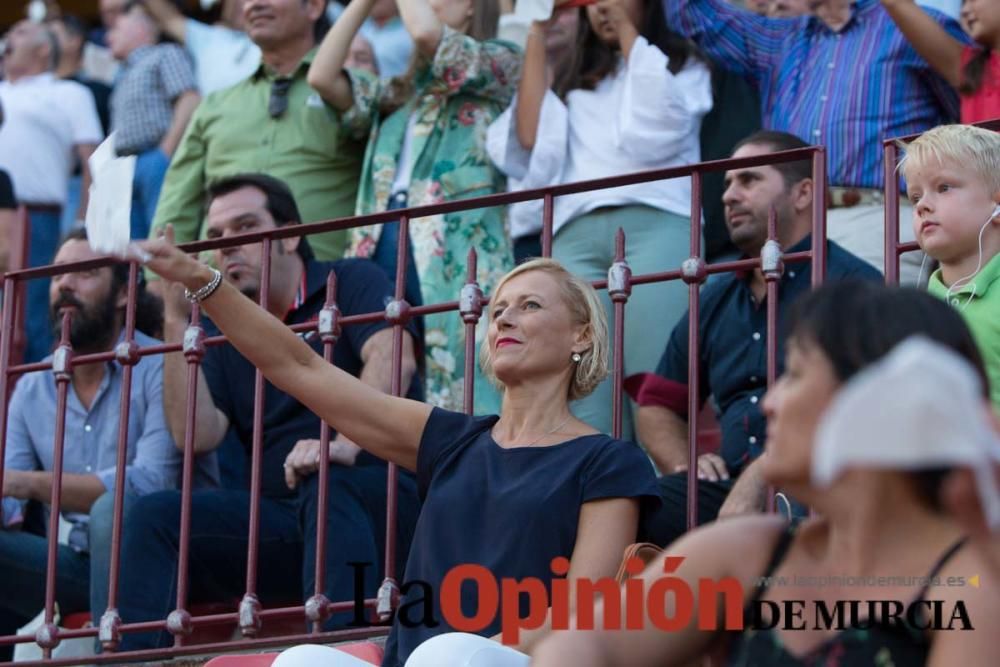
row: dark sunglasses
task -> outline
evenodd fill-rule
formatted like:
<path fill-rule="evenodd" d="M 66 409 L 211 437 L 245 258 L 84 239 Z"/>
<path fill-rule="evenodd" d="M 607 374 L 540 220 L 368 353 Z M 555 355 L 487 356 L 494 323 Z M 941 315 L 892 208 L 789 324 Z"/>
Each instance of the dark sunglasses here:
<path fill-rule="evenodd" d="M 288 107 L 288 93 L 293 81 L 289 78 L 278 78 L 273 81 L 268 106 L 268 113 L 273 118 L 280 118 L 286 111 Z"/>

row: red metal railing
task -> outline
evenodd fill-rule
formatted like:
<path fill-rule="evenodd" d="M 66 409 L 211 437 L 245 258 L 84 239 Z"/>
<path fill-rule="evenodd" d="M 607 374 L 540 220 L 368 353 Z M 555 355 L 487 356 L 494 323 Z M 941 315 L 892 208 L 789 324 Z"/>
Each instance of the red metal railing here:
<path fill-rule="evenodd" d="M 0 646 L 36 641 L 44 650 L 45 660 L 33 664 L 61 665 L 78 663 L 80 659 L 51 659 L 51 650 L 61 639 L 97 636 L 107 652 L 86 661 L 92 663 L 132 662 L 185 655 L 272 646 L 304 641 L 323 642 L 385 634 L 386 626 L 323 632 L 320 623 L 333 612 L 352 609 L 353 601 L 330 601 L 324 596 L 325 514 L 329 488 L 325 468 L 320 468 L 316 585 L 302 605 L 263 610 L 256 594 L 263 437 L 263 376 L 257 371 L 251 456 L 251 510 L 245 593 L 236 611 L 198 616 L 190 613 L 187 576 L 198 369 L 206 347 L 226 342 L 224 337 L 206 338 L 199 326 L 198 306 L 193 307 L 185 341 L 139 348 L 135 341 L 135 298 L 139 267 L 132 262 L 128 284 L 129 296 L 124 341 L 113 350 L 96 354 L 74 355 L 68 336 L 68 318 L 63 323 L 63 334 L 53 362 L 14 364 L 12 337 L 4 335 L 0 344 L 0 480 L 3 474 L 9 396 L 13 379 L 27 372 L 53 372 L 59 388 L 55 449 L 56 455 L 49 535 L 55 535 L 60 508 L 65 398 L 74 367 L 116 360 L 125 367 L 119 432 L 108 605 L 97 628 L 62 630 L 54 626 L 56 541 L 50 541 L 45 603 L 45 627 L 34 637 L 0 637 Z M 123 624 L 117 613 L 126 440 L 132 367 L 144 356 L 183 352 L 188 364 L 188 392 L 181 497 L 181 531 L 176 608 L 165 620 Z M 472 412 L 476 327 L 482 316 L 483 293 L 476 281 L 477 250 L 469 248 L 467 280 L 456 301 L 412 307 L 404 301 L 409 224 L 412 220 L 431 215 L 543 199 L 542 255 L 551 256 L 554 196 L 687 176 L 692 179 L 691 211 L 701 211 L 701 173 L 811 159 L 815 183 L 826 182 L 826 152 L 821 146 L 754 157 L 714 161 L 615 177 L 327 221 L 306 226 L 290 226 L 183 245 L 191 253 L 260 242 L 264 258 L 260 300 L 266 304 L 269 279 L 271 244 L 282 239 L 393 221 L 400 221 L 395 299 L 381 312 L 342 317 L 337 309 L 335 276 L 328 280 L 325 305 L 316 320 L 290 327 L 297 332 L 316 331 L 321 338 L 327 361 L 343 327 L 385 319 L 393 328 L 392 394 L 402 395 L 401 370 L 404 325 L 414 316 L 455 311 L 465 324 L 465 411 Z M 825 275 L 825 187 L 815 187 L 812 250 L 783 256 L 777 240 L 773 212 L 768 228 L 768 240 L 761 257 L 707 265 L 701 256 L 701 229 L 692 223 L 689 258 L 679 267 L 633 277 L 626 260 L 627 238 L 618 230 L 615 257 L 606 280 L 596 281 L 594 287 L 608 290 L 613 303 L 613 436 L 621 435 L 623 402 L 624 314 L 633 286 L 682 279 L 689 287 L 690 326 L 689 339 L 689 452 L 693 461 L 698 453 L 699 373 L 699 288 L 709 275 L 761 267 L 767 281 L 768 386 L 775 380 L 777 369 L 777 299 L 783 260 L 812 259 L 812 282 L 818 285 Z M 397 605 L 398 587 L 392 575 L 396 568 L 396 467 L 389 465 L 385 580 L 376 598 L 365 600 L 365 606 L 385 618 Z M 19 270 L 4 276 L 4 293 L 12 296 L 28 280 L 111 265 L 115 260 L 104 258 L 84 262 Z M 123 633 L 165 629 L 175 637 L 173 647 L 114 654 Z M 244 639 L 232 642 L 192 645 L 185 640 L 195 628 L 237 623 Z M 311 623 L 311 631 L 282 637 L 259 637 L 261 627 L 270 620 L 293 618 Z M 697 466 L 688 466 L 688 522 L 696 524 Z M 4 300 L 1 331 L 13 330 L 18 297 Z M 330 426 L 321 426 L 321 451 L 329 452 Z"/>
<path fill-rule="evenodd" d="M 7 242 L 8 248 L 8 273 L 23 270 L 29 266 L 30 238 L 30 220 L 28 211 L 25 206 L 20 206 L 17 210 L 15 225 Z M 11 362 L 20 363 L 23 359 L 26 343 L 26 339 L 24 323 L 25 315 L 25 300 L 24 296 L 25 284 L 18 285 L 19 295 L 16 300 L 17 308 L 14 316 L 15 326 L 14 330 L 9 332 L 13 337 L 11 353 Z M 2 336 L 8 335 L 8 330 L 4 329 Z"/>

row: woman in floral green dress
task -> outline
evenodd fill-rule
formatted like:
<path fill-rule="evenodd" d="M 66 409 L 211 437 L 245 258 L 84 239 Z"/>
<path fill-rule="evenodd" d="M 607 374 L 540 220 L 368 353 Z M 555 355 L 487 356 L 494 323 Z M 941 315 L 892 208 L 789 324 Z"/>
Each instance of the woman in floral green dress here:
<path fill-rule="evenodd" d="M 309 82 L 332 108 L 344 114 L 344 121 L 356 127 L 371 127 L 359 191 L 357 213 L 362 214 L 504 192 L 504 178 L 493 166 L 485 150 L 486 128 L 510 102 L 516 88 L 522 57 L 515 45 L 493 39 L 499 15 L 497 0 L 398 0 L 400 15 L 415 43 L 414 59 L 407 74 L 384 83 L 365 72 L 343 69 L 349 45 L 375 0 L 352 0 L 322 43 L 309 72 Z M 407 300 L 434 303 L 456 300 L 466 279 L 466 255 L 471 246 L 479 253 L 478 280 L 485 293 L 513 264 L 503 208 L 490 208 L 415 219 L 409 228 L 416 274 L 410 272 L 407 282 L 419 277 L 419 291 L 407 289 Z M 424 317 L 427 386 L 426 399 L 433 405 L 456 410 L 463 408 L 464 326 L 458 314 L 446 313 Z M 351 254 L 372 258 L 395 277 L 395 224 L 353 229 Z M 497 394 L 477 372 L 475 394 L 475 412 L 496 412 L 499 404 Z"/>

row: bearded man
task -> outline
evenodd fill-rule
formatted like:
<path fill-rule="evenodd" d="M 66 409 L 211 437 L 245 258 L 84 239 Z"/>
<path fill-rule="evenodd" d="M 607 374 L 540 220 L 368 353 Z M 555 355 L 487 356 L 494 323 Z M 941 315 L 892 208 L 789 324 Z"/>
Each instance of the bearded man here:
<path fill-rule="evenodd" d="M 98 620 L 106 607 L 114 485 L 125 484 L 126 509 L 133 498 L 179 485 L 182 458 L 171 437 L 163 412 L 163 355 L 142 356 L 133 369 L 128 424 L 126 463 L 122 480 L 116 476 L 120 403 L 124 370 L 117 360 L 70 366 L 71 380 L 66 402 L 60 511 L 66 527 L 60 530 L 57 558 L 56 598 L 62 615 L 93 609 Z M 10 402 L 2 492 L 2 525 L 0 537 L 0 636 L 10 635 L 44 607 L 47 560 L 46 528 L 54 477 L 57 388 L 53 371 L 24 374 L 19 380 Z M 70 271 L 52 278 L 49 293 L 50 317 L 54 338 L 59 340 L 63 317 L 70 315 L 69 341 L 74 356 L 108 351 L 124 340 L 128 266 L 123 265 Z M 155 334 L 162 328 L 162 303 L 138 285 L 135 341 L 142 348 L 160 343 L 140 330 Z M 54 265 L 98 259 L 88 244 L 85 229 L 74 230 L 57 249 Z M 195 462 L 196 485 L 215 486 L 219 476 L 214 455 L 205 455 Z"/>

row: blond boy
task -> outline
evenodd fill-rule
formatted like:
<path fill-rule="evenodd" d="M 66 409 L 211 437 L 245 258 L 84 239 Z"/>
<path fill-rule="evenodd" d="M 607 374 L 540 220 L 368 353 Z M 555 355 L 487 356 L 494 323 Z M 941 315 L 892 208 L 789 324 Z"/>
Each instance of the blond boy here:
<path fill-rule="evenodd" d="M 945 125 L 932 129 L 907 145 L 902 168 L 913 209 L 914 234 L 920 246 L 928 256 L 938 261 L 941 267 L 930 276 L 928 288 L 931 293 L 947 300 L 962 312 L 979 346 L 988 370 L 991 386 L 991 401 L 1000 414 L 1000 133 L 964 125 Z"/>

